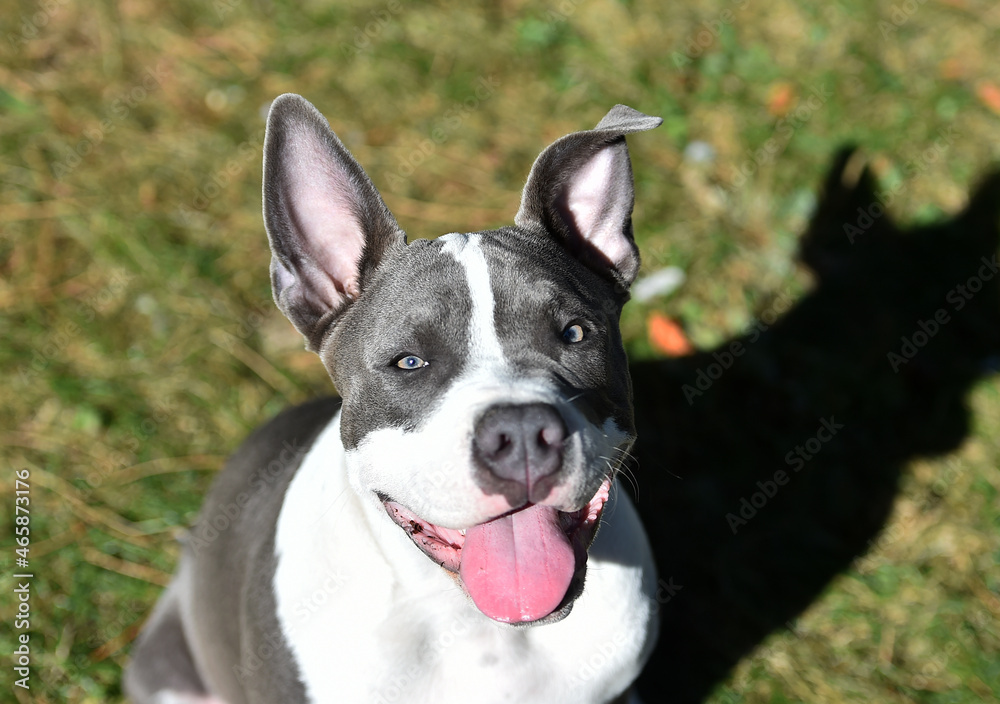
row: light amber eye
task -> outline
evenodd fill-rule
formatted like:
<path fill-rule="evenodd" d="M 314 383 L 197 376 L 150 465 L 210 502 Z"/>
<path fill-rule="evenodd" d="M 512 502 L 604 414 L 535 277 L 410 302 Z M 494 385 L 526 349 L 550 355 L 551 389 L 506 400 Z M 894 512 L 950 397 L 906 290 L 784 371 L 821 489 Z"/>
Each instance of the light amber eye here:
<path fill-rule="evenodd" d="M 574 324 L 569 326 L 563 331 L 562 336 L 563 340 L 568 343 L 578 343 L 584 339 L 584 330 L 582 326 L 578 324 Z"/>
<path fill-rule="evenodd" d="M 427 366 L 428 363 L 422 359 L 414 355 L 409 355 L 400 359 L 396 362 L 396 366 L 401 369 L 408 370 L 412 370 L 421 368 Z"/>

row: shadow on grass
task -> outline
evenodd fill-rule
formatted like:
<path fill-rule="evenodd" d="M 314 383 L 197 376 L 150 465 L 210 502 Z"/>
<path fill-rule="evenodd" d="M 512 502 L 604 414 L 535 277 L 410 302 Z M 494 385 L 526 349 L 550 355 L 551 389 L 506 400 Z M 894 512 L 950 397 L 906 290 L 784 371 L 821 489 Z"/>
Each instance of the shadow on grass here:
<path fill-rule="evenodd" d="M 679 359 L 635 363 L 632 368 L 639 428 L 638 458 L 639 508 L 654 545 L 661 579 L 660 643 L 640 681 L 640 692 L 648 702 L 701 702 L 760 641 L 808 607 L 834 577 L 867 551 L 888 518 L 903 467 L 911 458 L 954 451 L 970 430 L 965 396 L 1000 353 L 1000 274 L 997 265 L 1000 171 L 981 184 L 964 213 L 945 223 L 901 232 L 880 209 L 871 174 L 848 149 L 835 160 L 817 213 L 801 243 L 801 259 L 817 273 L 817 287 L 776 320 L 765 314 L 762 326 L 711 351 Z"/>

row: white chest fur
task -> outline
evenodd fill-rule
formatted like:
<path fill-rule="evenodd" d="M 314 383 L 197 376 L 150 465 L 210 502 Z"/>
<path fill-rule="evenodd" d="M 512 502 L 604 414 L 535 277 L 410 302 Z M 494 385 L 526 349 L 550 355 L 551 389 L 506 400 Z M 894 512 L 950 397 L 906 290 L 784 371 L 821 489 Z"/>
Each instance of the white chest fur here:
<path fill-rule="evenodd" d="M 648 544 L 629 498 L 616 489 L 606 508 L 602 526 L 590 552 L 585 590 L 568 617 L 555 624 L 521 628 L 495 623 L 478 611 L 453 577 L 422 554 L 398 527 L 360 498 L 348 483 L 338 415 L 321 434 L 287 489 L 276 535 L 277 567 L 274 580 L 279 622 L 299 667 L 308 695 L 315 704 L 393 704 L 491 704 L 495 702 L 605 703 L 621 692 L 638 674 L 656 639 L 654 595 L 656 577 Z"/>

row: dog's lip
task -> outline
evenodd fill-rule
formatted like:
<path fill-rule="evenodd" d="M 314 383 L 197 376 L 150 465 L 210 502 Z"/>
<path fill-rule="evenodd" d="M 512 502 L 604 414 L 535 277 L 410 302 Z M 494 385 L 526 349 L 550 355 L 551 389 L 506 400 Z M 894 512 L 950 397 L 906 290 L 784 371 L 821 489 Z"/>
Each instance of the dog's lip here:
<path fill-rule="evenodd" d="M 573 602 L 581 590 L 586 563 L 587 551 L 596 534 L 604 508 L 609 497 L 612 477 L 607 476 L 594 495 L 581 509 L 571 512 L 559 512 L 560 526 L 566 534 L 577 555 L 577 574 L 562 603 L 551 614 L 532 622 L 521 622 L 520 625 L 554 622 L 568 615 Z M 447 571 L 458 574 L 461 563 L 461 552 L 465 539 L 466 529 L 442 528 L 423 519 L 400 503 L 378 491 L 378 496 L 389 516 L 429 558 Z M 493 517 L 484 522 L 527 509 L 533 504 L 529 504 Z"/>
<path fill-rule="evenodd" d="M 457 573 L 459 569 L 461 550 L 465 537 L 465 530 L 443 528 L 422 519 L 409 509 L 385 495 L 378 495 L 391 519 L 404 530 L 418 548 L 434 561 L 447 570 Z"/>

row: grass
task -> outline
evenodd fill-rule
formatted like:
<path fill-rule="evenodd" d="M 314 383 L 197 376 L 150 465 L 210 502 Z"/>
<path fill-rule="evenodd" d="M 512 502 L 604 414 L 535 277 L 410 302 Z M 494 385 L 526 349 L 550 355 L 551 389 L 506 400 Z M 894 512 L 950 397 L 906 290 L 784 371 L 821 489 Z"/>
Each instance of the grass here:
<path fill-rule="evenodd" d="M 591 125 L 619 101 L 665 118 L 663 129 L 631 139 L 637 186 L 635 225 L 647 272 L 670 264 L 686 270 L 687 282 L 674 296 L 627 308 L 622 324 L 632 356 L 650 357 L 645 318 L 654 309 L 682 322 L 696 347 L 708 348 L 740 332 L 779 290 L 799 296 L 811 286 L 809 273 L 795 264 L 795 251 L 824 171 L 837 147 L 851 141 L 865 147 L 884 183 L 904 184 L 892 210 L 907 221 L 928 222 L 960 208 L 975 177 L 1000 160 L 1000 9 L 984 1 L 793 3 L 713 0 L 696 4 L 565 2 L 550 10 L 524 3 L 374 2 L 334 6 L 256 1 L 71 3 L 18 3 L 0 17 L 0 331 L 5 390 L 0 397 L 0 442 L 5 486 L 12 486 L 15 468 L 31 472 L 32 691 L 11 687 L 20 702 L 120 701 L 120 673 L 133 638 L 175 565 L 177 536 L 193 518 L 214 471 L 248 431 L 283 407 L 331 390 L 324 371 L 270 302 L 267 249 L 260 217 L 260 145 L 266 104 L 282 91 L 301 92 L 319 107 L 374 180 L 412 238 L 510 222 L 531 160 L 553 138 Z M 975 427 L 954 455 L 918 460 L 908 469 L 883 538 L 784 632 L 774 634 L 718 688 L 709 702 L 871 701 L 976 702 L 1000 698 L 1000 380 L 982 380 L 971 396 Z M 0 652 L 13 652 L 15 601 L 4 587 Z M 694 164 L 683 152 L 695 140 L 712 145 L 713 160 Z M 13 492 L 0 505 L 3 526 L 13 524 Z M 5 532 L 4 572 L 13 574 L 13 542 Z M 753 161 L 772 139 L 773 155 Z"/>

